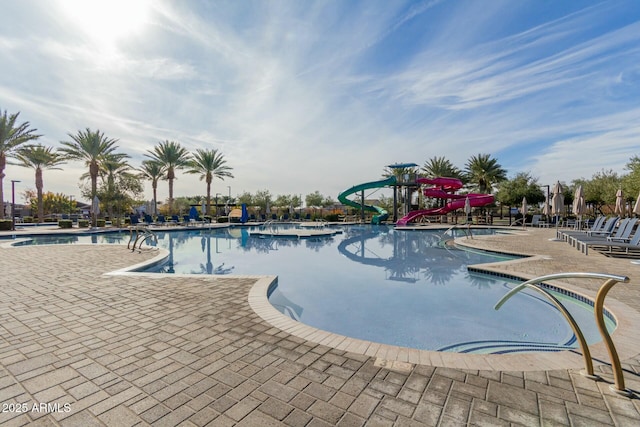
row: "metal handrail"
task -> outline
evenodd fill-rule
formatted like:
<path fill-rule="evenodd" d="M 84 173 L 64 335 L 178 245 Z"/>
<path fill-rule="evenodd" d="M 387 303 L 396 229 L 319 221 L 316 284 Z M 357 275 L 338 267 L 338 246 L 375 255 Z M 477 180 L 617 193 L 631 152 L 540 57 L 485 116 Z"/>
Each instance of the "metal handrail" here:
<path fill-rule="evenodd" d="M 600 333 L 606 346 L 611 362 L 615 385 L 609 386 L 613 391 L 621 395 L 630 396 L 631 394 L 625 387 L 623 373 L 619 357 L 604 321 L 604 300 L 609 290 L 618 282 L 629 283 L 629 277 L 604 273 L 571 272 L 553 274 L 542 276 L 526 281 L 515 287 L 502 297 L 494 307 L 496 311 L 511 297 L 526 287 L 536 290 L 548 298 L 564 316 L 569 323 L 579 342 L 585 364 L 586 376 L 592 379 L 600 378 L 594 374 L 593 365 L 588 345 L 577 323 L 561 302 L 543 288 L 536 286 L 545 281 L 552 280 L 573 278 L 596 279 L 606 279 L 598 291 L 594 305 L 594 315 Z"/>
<path fill-rule="evenodd" d="M 150 230 L 145 226 L 135 226 L 129 227 L 130 233 L 130 238 L 128 243 L 127 248 L 132 250 L 132 252 L 136 250 L 136 245 L 138 246 L 137 249 L 140 251 L 143 243 L 151 237 L 157 245 L 158 240 L 157 236 L 154 232 Z M 133 245 L 131 248 L 131 243 L 133 240 Z M 134 231 L 135 233 L 135 240 L 134 237 Z"/>

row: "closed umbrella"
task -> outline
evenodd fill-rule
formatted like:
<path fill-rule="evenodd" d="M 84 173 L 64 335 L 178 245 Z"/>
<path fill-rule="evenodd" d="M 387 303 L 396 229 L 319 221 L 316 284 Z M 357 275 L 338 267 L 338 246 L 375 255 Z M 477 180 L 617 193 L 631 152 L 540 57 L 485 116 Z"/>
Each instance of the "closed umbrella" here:
<path fill-rule="evenodd" d="M 556 236 L 558 232 L 559 220 L 559 216 L 562 212 L 564 207 L 564 199 L 562 186 L 558 180 L 553 189 L 553 194 L 551 202 L 551 211 L 555 218 L 556 228 Z M 552 241 L 559 241 L 562 239 L 557 238 L 549 239 Z"/>
<path fill-rule="evenodd" d="M 615 206 L 614 213 L 618 215 L 623 215 L 624 213 L 624 206 L 623 193 L 621 189 L 619 189 L 616 193 L 616 202 Z"/>
<path fill-rule="evenodd" d="M 579 218 L 576 224 L 576 228 L 578 228 L 582 221 L 582 217 L 586 212 L 586 204 L 583 191 L 582 185 L 578 185 L 575 192 L 574 196 L 573 207 L 572 205 L 573 213 Z"/>
<path fill-rule="evenodd" d="M 526 216 L 528 208 L 526 197 L 523 197 L 520 211 L 523 217 L 522 218 L 522 223 L 523 227 L 525 226 L 526 218 Z"/>
<path fill-rule="evenodd" d="M 640 194 L 639 194 L 633 209 L 633 213 L 640 215 Z"/>

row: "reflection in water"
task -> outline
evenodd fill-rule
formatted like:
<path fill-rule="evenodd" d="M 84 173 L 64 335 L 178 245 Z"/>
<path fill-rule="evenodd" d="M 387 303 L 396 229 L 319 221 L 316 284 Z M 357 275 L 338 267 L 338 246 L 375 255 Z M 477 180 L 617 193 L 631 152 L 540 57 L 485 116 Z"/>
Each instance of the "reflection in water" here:
<path fill-rule="evenodd" d="M 434 285 L 444 285 L 460 272 L 466 272 L 466 265 L 513 258 L 511 257 L 469 252 L 453 248 L 447 244 L 448 237 L 440 233 L 432 232 L 392 232 L 386 227 L 379 228 L 359 229 L 350 230 L 338 246 L 340 253 L 354 262 L 384 268 L 387 280 L 414 283 L 423 278 Z M 391 248 L 391 254 L 384 251 L 385 247 Z"/>

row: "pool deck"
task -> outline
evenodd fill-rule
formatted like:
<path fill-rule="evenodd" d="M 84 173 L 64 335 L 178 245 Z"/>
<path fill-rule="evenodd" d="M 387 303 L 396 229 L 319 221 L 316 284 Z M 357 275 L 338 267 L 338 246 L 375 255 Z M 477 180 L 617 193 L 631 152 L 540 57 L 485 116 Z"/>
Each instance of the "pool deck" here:
<path fill-rule="evenodd" d="M 609 389 L 613 379 L 606 355 L 593 361 L 602 381 L 591 381 L 580 374 L 580 355 L 570 354 L 568 359 L 578 359 L 576 367 L 565 368 L 553 352 L 540 358 L 525 370 L 519 365 L 521 357 L 490 356 L 485 368 L 470 367 L 465 356 L 455 354 L 415 360 L 415 352 L 387 348 L 371 343 L 348 343 L 346 351 L 344 338 L 329 338 L 321 332 L 307 334 L 294 328 L 287 332 L 273 325 L 283 321 L 262 311 L 259 295 L 274 277 L 106 274 L 157 257 L 158 251 L 132 252 L 120 245 L 85 245 L 0 247 L 0 258 L 0 426 L 40 425 L 45 426 L 135 426 L 139 425 L 228 426 L 346 426 L 573 425 L 638 425 L 640 421 L 640 350 L 640 323 L 635 323 L 640 311 L 640 267 L 626 259 L 607 258 L 593 251 L 587 257 L 564 242 L 549 242 L 556 230 L 530 229 L 513 236 L 498 235 L 459 239 L 459 243 L 479 248 L 531 254 L 532 258 L 485 266 L 494 271 L 528 278 L 553 273 L 573 271 L 606 272 L 630 276 L 630 283 L 620 283 L 611 290 L 605 303 L 622 322 L 612 337 L 621 354 L 626 384 L 636 398 L 620 397 Z M 562 283 L 576 292 L 592 296 L 601 283 L 575 280 Z"/>

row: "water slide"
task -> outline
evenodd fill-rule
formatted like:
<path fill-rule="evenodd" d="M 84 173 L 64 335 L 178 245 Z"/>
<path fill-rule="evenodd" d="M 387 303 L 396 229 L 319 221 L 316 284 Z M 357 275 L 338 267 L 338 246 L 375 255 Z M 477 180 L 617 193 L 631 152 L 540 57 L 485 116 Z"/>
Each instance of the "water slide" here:
<path fill-rule="evenodd" d="M 462 187 L 462 182 L 455 178 L 450 178 L 440 177 L 438 178 L 418 178 L 415 183 L 432 185 L 435 187 L 426 188 L 423 194 L 427 197 L 452 200 L 442 207 L 412 211 L 398 221 L 396 225 L 401 226 L 405 226 L 409 223 L 423 216 L 431 216 L 444 215 L 449 212 L 464 208 L 466 198 L 469 198 L 470 207 L 481 207 L 493 203 L 494 196 L 487 194 L 479 194 L 473 193 L 462 195 L 455 194 L 453 193 Z"/>
<path fill-rule="evenodd" d="M 382 180 L 365 183 L 354 186 L 344 191 L 338 195 L 338 199 L 342 204 L 361 210 L 363 207 L 361 204 L 346 198 L 350 195 L 365 190 L 393 185 L 397 182 L 395 177 L 389 177 L 389 178 Z M 372 224 L 379 224 L 388 218 L 388 213 L 383 207 L 368 205 L 364 205 L 364 209 L 367 211 L 376 212 L 377 214 L 372 217 Z"/>

